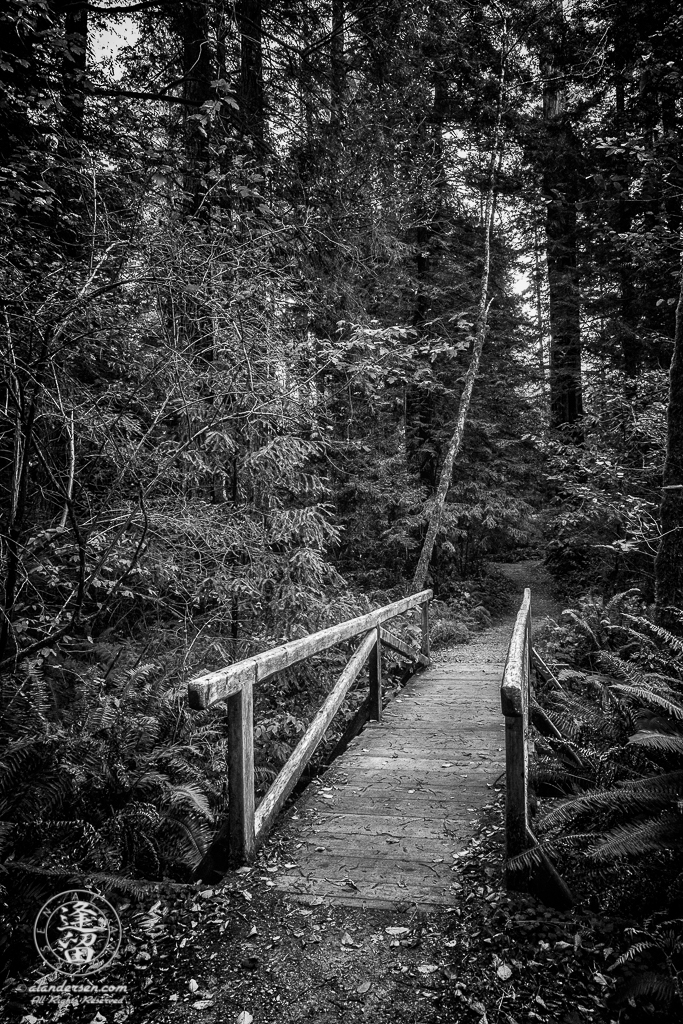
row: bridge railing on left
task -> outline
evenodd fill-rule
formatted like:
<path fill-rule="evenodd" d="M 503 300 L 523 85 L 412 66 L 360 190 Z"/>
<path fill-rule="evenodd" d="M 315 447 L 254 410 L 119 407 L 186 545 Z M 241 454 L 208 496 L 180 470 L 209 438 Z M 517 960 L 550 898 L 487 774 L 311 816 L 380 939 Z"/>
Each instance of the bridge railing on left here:
<path fill-rule="evenodd" d="M 363 615 L 193 679 L 188 686 L 189 705 L 195 709 L 205 709 L 221 701 L 226 701 L 228 724 L 228 775 L 229 805 L 228 818 L 212 845 L 212 863 L 224 867 L 230 862 L 248 862 L 253 856 L 257 844 L 265 835 L 302 774 L 353 683 L 369 660 L 370 689 L 368 698 L 370 719 L 381 720 L 382 708 L 381 648 L 383 644 L 409 660 L 429 665 L 429 630 L 428 607 L 433 591 L 425 590 Z M 357 636 L 363 637 L 313 721 L 257 808 L 254 796 L 253 713 L 253 688 L 282 670 Z M 384 623 L 415 609 L 421 610 L 421 648 L 416 650 L 385 628 Z"/>

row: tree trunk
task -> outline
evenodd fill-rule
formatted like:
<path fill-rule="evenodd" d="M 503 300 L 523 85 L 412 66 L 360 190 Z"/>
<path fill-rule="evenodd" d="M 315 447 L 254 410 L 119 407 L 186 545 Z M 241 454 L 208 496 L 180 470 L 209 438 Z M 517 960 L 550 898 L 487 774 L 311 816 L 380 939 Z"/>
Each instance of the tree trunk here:
<path fill-rule="evenodd" d="M 484 218 L 484 263 L 482 273 L 479 305 L 474 345 L 463 391 L 460 399 L 456 423 L 441 471 L 440 477 L 421 552 L 409 592 L 416 593 L 424 588 L 434 546 L 451 480 L 454 462 L 461 446 L 474 384 L 477 377 L 487 330 L 488 312 L 489 307 L 488 292 L 490 272 L 492 227 L 495 210 L 495 186 L 503 152 L 493 152 L 491 159 L 490 179 Z"/>
<path fill-rule="evenodd" d="M 679 634 L 683 634 L 683 624 L 675 614 L 676 608 L 680 614 L 683 607 L 683 263 L 682 259 L 679 299 L 677 305 L 673 355 L 670 367 L 670 382 L 667 418 L 667 444 L 663 476 L 663 487 L 660 514 L 662 534 L 655 562 L 655 603 L 657 618 L 660 624 Z"/>
<path fill-rule="evenodd" d="M 538 223 L 534 222 L 534 278 L 533 278 L 538 336 L 538 354 L 540 389 L 544 407 L 546 405 L 547 395 L 545 352 L 544 340 L 546 329 L 543 312 L 543 270 L 540 255 L 540 244 Z"/>
<path fill-rule="evenodd" d="M 332 36 L 330 42 L 330 62 L 331 78 L 330 101 L 330 121 L 333 137 L 340 127 L 342 122 L 345 85 L 344 42 L 344 0 L 332 0 Z"/>
<path fill-rule="evenodd" d="M 65 46 L 62 59 L 62 87 L 61 94 L 63 131 L 80 152 L 84 135 L 85 89 L 85 80 L 87 53 L 88 13 L 86 4 L 79 0 L 67 0 L 60 5 L 64 15 L 64 32 Z"/>
<path fill-rule="evenodd" d="M 205 223 L 209 220 L 209 211 L 205 203 L 209 165 L 209 116 L 201 117 L 201 105 L 212 99 L 212 63 L 209 41 L 209 22 L 207 4 L 202 0 L 186 0 L 183 11 L 182 32 L 183 56 L 183 96 L 191 105 L 185 106 L 184 123 L 184 189 L 187 214 Z"/>
<path fill-rule="evenodd" d="M 238 96 L 241 129 L 244 140 L 249 141 L 256 155 L 261 158 L 264 150 L 265 128 L 265 118 L 263 76 L 262 38 L 263 22 L 263 0 L 240 0 L 237 8 L 238 26 L 241 44 L 240 69 L 240 87 Z"/>
<path fill-rule="evenodd" d="M 618 256 L 618 274 L 620 286 L 620 311 L 616 327 L 616 339 L 621 351 L 623 369 L 630 382 L 634 380 L 640 368 L 642 349 L 636 330 L 638 315 L 634 270 L 632 258 L 621 252 Z M 628 11 L 624 5 L 619 4 L 614 7 L 614 25 L 615 127 L 618 143 L 626 144 L 633 130 L 626 108 L 627 69 L 633 57 L 633 49 Z M 624 236 L 631 232 L 633 204 L 625 184 L 618 193 L 614 218 L 614 228 L 620 236 Z M 628 160 L 624 153 L 618 152 L 613 159 L 613 173 L 625 183 L 628 175 Z"/>
<path fill-rule="evenodd" d="M 440 46 L 431 41 L 424 49 L 432 64 L 431 77 L 433 96 L 429 117 L 420 117 L 415 134 L 415 147 L 416 159 L 424 162 L 423 174 L 426 181 L 420 191 L 415 212 L 417 224 L 415 231 L 415 277 L 416 285 L 413 321 L 416 330 L 425 332 L 425 324 L 430 320 L 434 282 L 434 264 L 438 264 L 438 256 L 434 261 L 432 254 L 435 239 L 444 232 L 448 216 L 446 191 L 447 177 L 444 159 L 444 141 L 443 137 L 448 105 L 448 83 L 443 67 L 443 54 Z M 410 468 L 417 472 L 421 484 L 431 489 L 437 482 L 439 454 L 434 445 L 433 410 L 432 397 L 422 388 L 406 388 L 405 404 L 406 414 L 406 452 Z M 430 24 L 432 40 L 442 38 L 444 30 L 438 7 L 432 6 Z"/>
<path fill-rule="evenodd" d="M 582 436 L 579 422 L 583 414 L 581 364 L 580 297 L 578 283 L 577 248 L 577 142 L 566 115 L 567 96 L 562 59 L 557 56 L 564 52 L 561 38 L 557 38 L 562 15 L 559 9 L 555 15 L 557 23 L 551 25 L 544 55 L 541 59 L 541 69 L 544 80 L 543 109 L 546 134 L 546 151 L 543 155 L 543 190 L 546 197 L 546 225 L 550 334 L 550 410 L 552 427 L 571 425 L 578 440 Z"/>
<path fill-rule="evenodd" d="M 86 258 L 87 214 L 83 191 L 83 177 L 81 169 L 85 127 L 85 85 L 88 33 L 87 6 L 80 0 L 59 0 L 54 9 L 62 19 L 61 85 L 60 89 L 61 123 L 57 149 L 61 159 L 56 184 L 56 191 L 59 198 L 58 219 L 53 231 L 65 257 L 80 262 Z"/>

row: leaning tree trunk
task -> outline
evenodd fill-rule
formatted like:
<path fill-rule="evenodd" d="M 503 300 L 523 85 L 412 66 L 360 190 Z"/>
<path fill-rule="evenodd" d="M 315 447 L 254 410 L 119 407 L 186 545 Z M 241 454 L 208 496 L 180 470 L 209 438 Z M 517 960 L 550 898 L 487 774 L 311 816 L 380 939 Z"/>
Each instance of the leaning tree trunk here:
<path fill-rule="evenodd" d="M 502 160 L 501 125 L 505 70 L 507 35 L 507 22 L 503 28 L 496 128 L 492 144 L 488 186 L 484 215 L 484 261 L 481 279 L 479 303 L 475 334 L 475 340 L 462 394 L 460 398 L 457 419 L 441 470 L 440 476 L 419 559 L 409 591 L 415 593 L 423 589 L 440 525 L 447 494 L 451 483 L 454 462 L 460 450 L 475 381 L 478 374 L 487 328 L 489 304 L 488 293 L 490 273 L 492 229 L 496 203 L 496 184 Z"/>
<path fill-rule="evenodd" d="M 484 263 L 481 280 L 481 287 L 474 345 L 463 391 L 460 400 L 455 428 L 445 457 L 421 552 L 410 589 L 411 594 L 423 590 L 451 479 L 454 462 L 461 446 L 474 385 L 477 377 L 487 330 L 489 302 L 488 293 L 490 270 L 492 225 L 495 211 L 495 186 L 503 152 L 492 153 L 489 183 L 484 219 Z"/>
<path fill-rule="evenodd" d="M 655 562 L 655 602 L 657 617 L 660 624 L 679 634 L 683 634 L 683 624 L 677 615 L 683 608 L 683 262 L 682 258 L 679 300 L 677 305 L 673 355 L 670 367 L 670 385 L 667 418 L 667 445 L 663 475 L 663 484 L 660 517 L 662 534 Z"/>

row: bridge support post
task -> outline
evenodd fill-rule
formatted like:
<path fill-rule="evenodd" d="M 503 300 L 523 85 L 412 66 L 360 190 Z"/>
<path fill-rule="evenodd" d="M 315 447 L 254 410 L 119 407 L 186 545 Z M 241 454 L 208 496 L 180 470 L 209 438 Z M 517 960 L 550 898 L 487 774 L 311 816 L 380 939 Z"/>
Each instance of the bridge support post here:
<path fill-rule="evenodd" d="M 241 679 L 240 688 L 226 699 L 228 746 L 228 785 L 229 805 L 227 818 L 223 821 L 197 869 L 194 874 L 195 879 L 211 882 L 217 882 L 230 867 L 245 864 L 253 859 L 255 850 L 253 727 L 253 688 L 256 672 L 253 664 Z"/>
<path fill-rule="evenodd" d="M 369 695 L 370 704 L 369 713 L 371 718 L 379 722 L 382 720 L 382 684 L 381 661 L 381 627 L 377 625 L 376 634 L 376 642 L 370 654 L 369 665 L 370 686 Z"/>
<path fill-rule="evenodd" d="M 530 729 L 531 680 L 532 668 L 531 633 L 531 592 L 526 589 L 510 643 L 501 691 L 502 710 L 505 717 L 506 767 L 506 888 L 511 889 L 529 889 L 545 903 L 560 908 L 572 907 L 574 901 L 571 892 L 545 851 L 540 848 L 529 825 L 528 790 L 528 764 L 533 745 Z M 526 868 L 520 867 L 519 860 L 515 869 L 510 866 L 510 860 L 528 852 L 529 858 Z"/>
<path fill-rule="evenodd" d="M 253 708 L 253 680 L 244 681 L 240 691 L 227 699 L 228 724 L 229 796 L 229 858 L 231 862 L 243 864 L 253 859 L 255 847 L 254 801 Z"/>
<path fill-rule="evenodd" d="M 422 631 L 421 648 L 421 652 L 428 660 L 430 657 L 429 621 L 429 602 L 425 601 L 421 607 L 421 627 Z"/>

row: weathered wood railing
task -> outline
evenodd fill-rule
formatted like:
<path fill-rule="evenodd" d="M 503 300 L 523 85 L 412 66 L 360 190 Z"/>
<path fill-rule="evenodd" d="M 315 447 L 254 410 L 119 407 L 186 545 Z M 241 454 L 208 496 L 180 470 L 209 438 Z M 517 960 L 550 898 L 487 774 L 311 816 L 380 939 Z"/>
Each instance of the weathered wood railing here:
<path fill-rule="evenodd" d="M 506 847 L 506 884 L 509 889 L 529 888 L 545 902 L 555 906 L 570 906 L 574 903 L 571 893 L 545 852 L 539 846 L 529 824 L 529 787 L 528 778 L 529 756 L 533 749 L 530 731 L 530 718 L 532 702 L 532 689 L 531 592 L 527 587 L 514 627 L 508 650 L 501 688 L 501 706 L 505 718 L 506 796 L 505 831 Z M 529 858 L 526 871 L 510 862 L 532 848 L 535 856 Z"/>
<path fill-rule="evenodd" d="M 369 697 L 370 717 L 381 721 L 382 698 L 381 648 L 383 644 L 408 659 L 425 665 L 429 664 L 429 634 L 428 603 L 432 596 L 432 590 L 425 590 L 364 615 L 290 642 L 250 658 L 193 679 L 188 686 L 189 705 L 195 709 L 203 709 L 223 700 L 227 703 L 228 729 L 228 775 L 229 807 L 228 820 L 214 841 L 209 868 L 224 870 L 228 863 L 249 861 L 253 856 L 256 845 L 265 835 L 293 789 L 352 685 L 369 659 L 370 692 Z M 361 634 L 364 639 L 351 657 L 334 687 L 256 810 L 254 797 L 253 716 L 253 687 L 287 668 Z M 419 608 L 421 612 L 422 647 L 418 652 L 384 628 L 383 624 L 400 615 Z"/>

